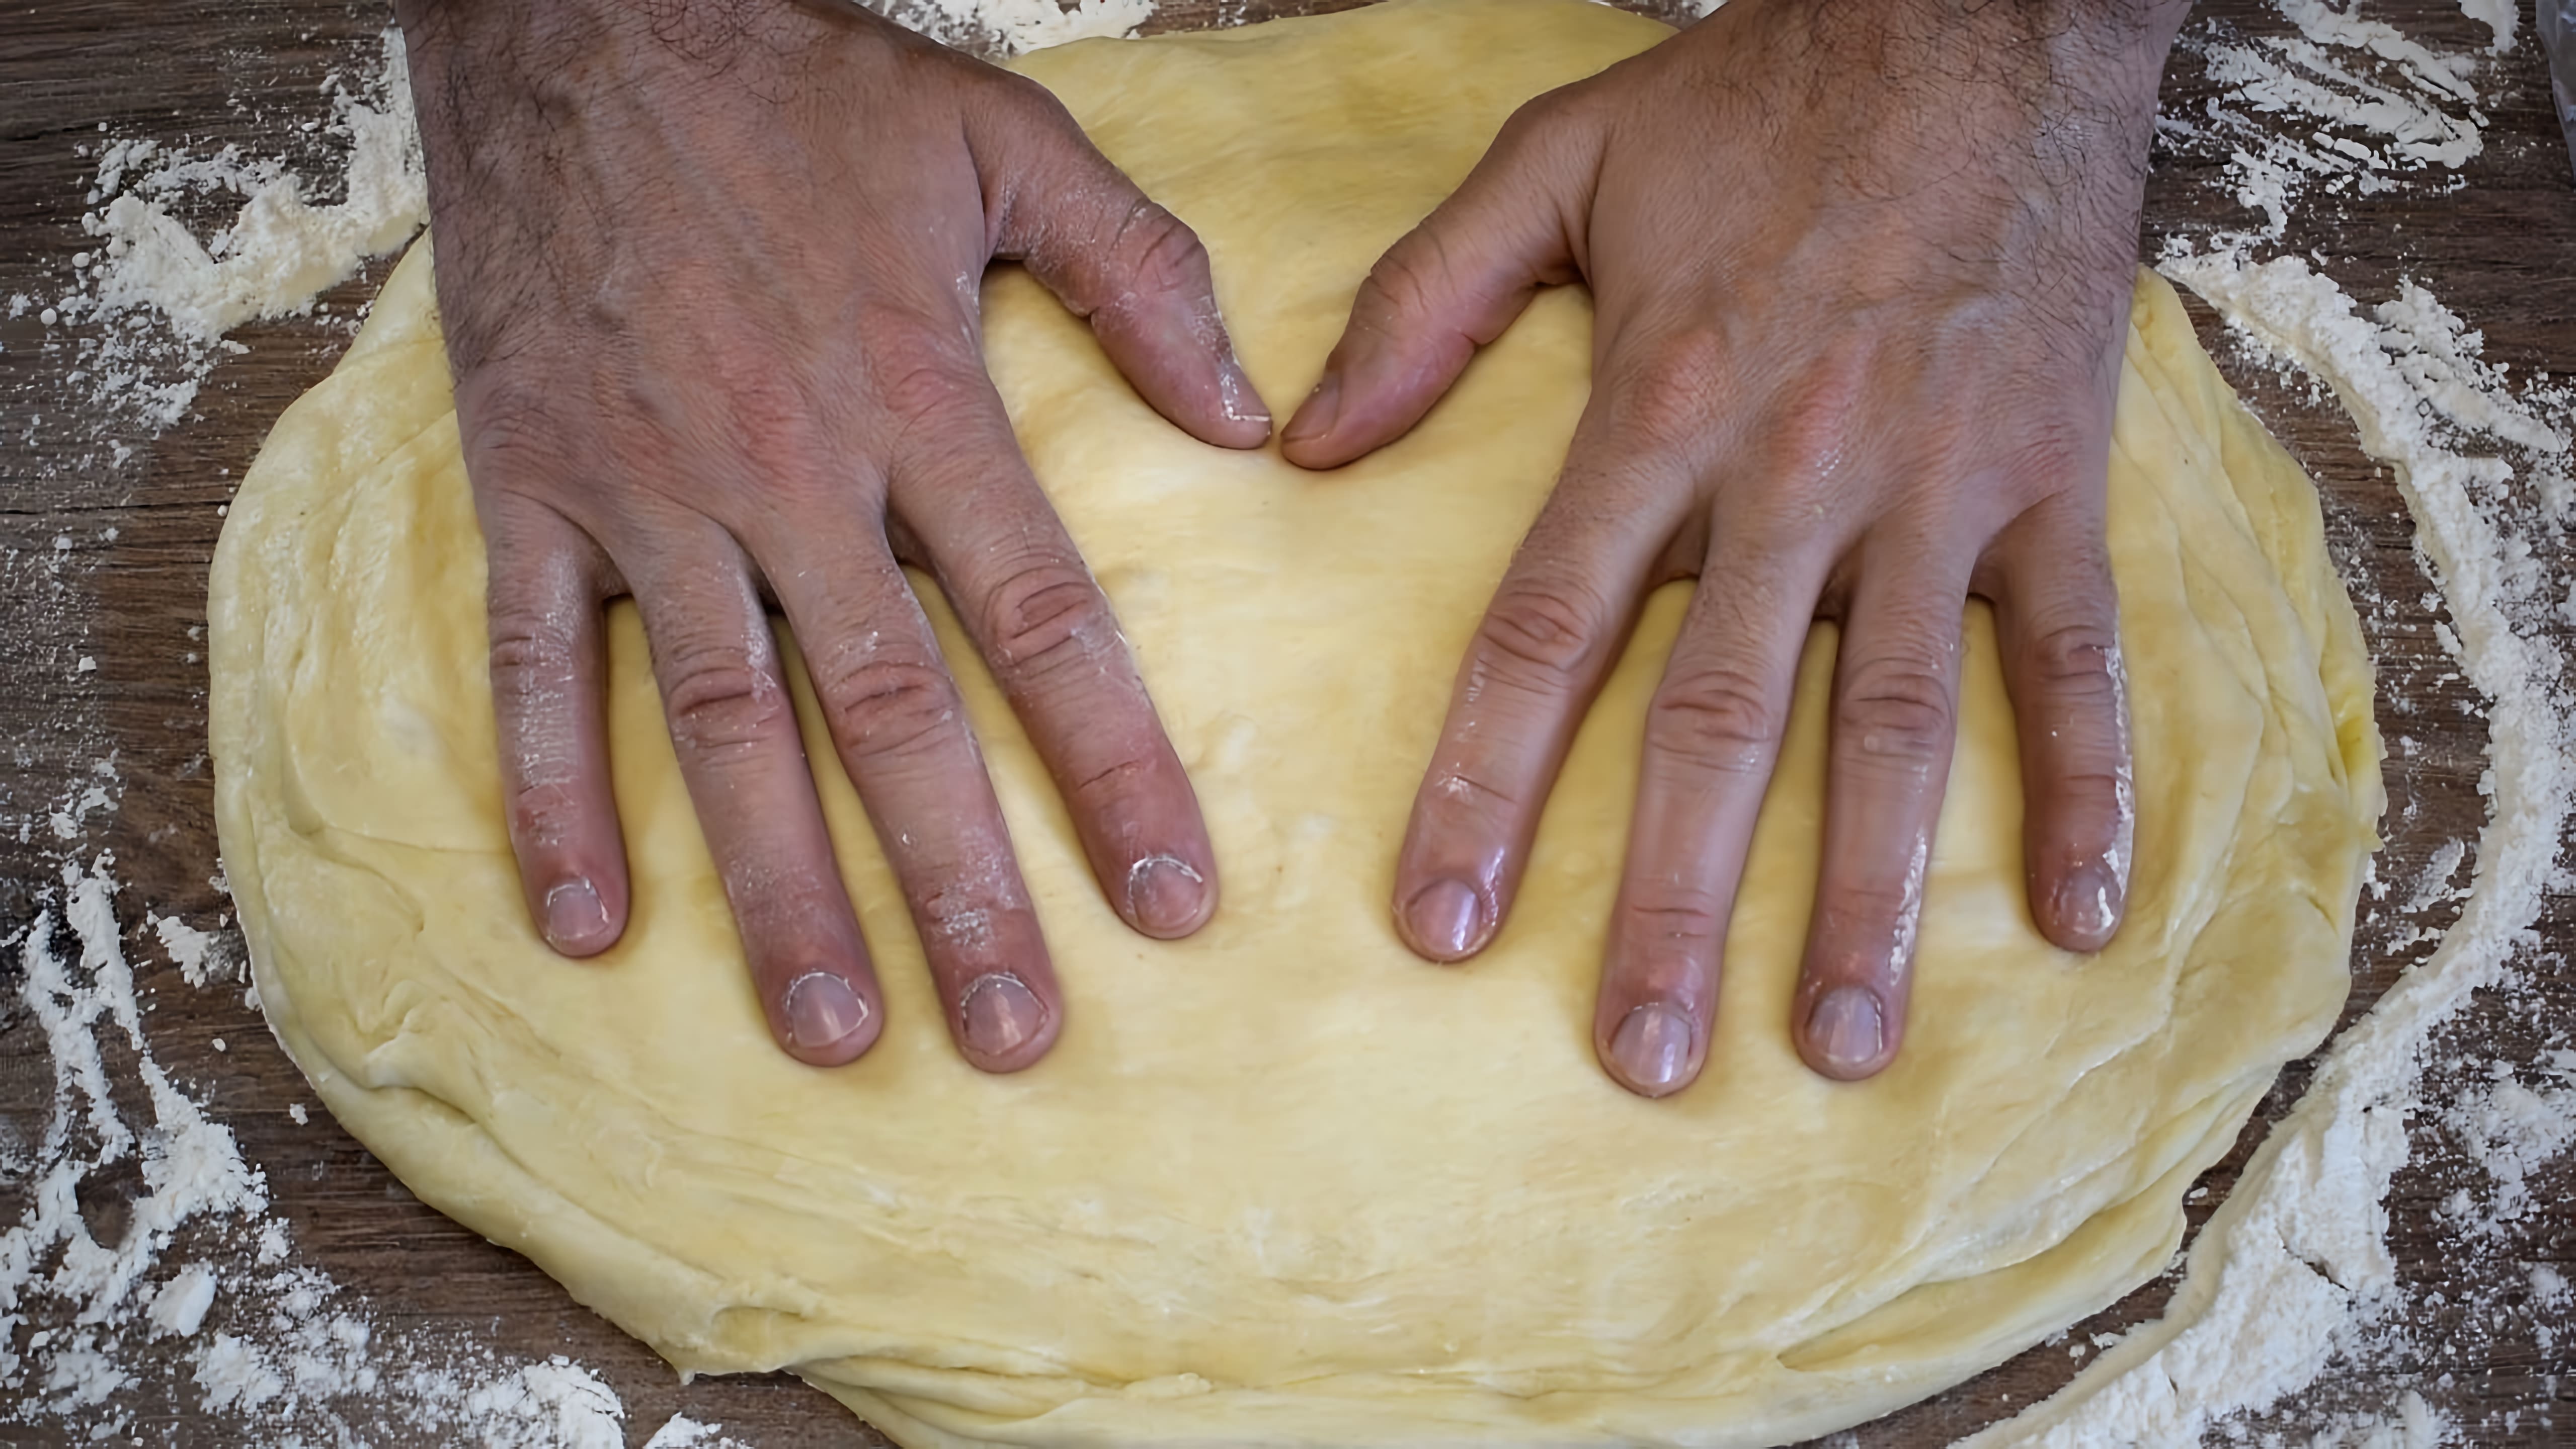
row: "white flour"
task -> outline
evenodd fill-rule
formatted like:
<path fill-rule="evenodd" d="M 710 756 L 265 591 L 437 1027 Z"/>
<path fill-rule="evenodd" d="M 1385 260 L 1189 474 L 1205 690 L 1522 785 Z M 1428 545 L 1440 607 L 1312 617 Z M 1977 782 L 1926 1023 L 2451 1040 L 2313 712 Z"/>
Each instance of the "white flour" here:
<path fill-rule="evenodd" d="M 2240 203 L 2265 215 L 2264 236 L 2280 239 L 2294 207 L 2309 193 L 2368 195 L 2397 188 L 2409 175 L 2432 169 L 2454 172 L 2482 153 L 2484 116 L 2472 79 L 2481 64 L 2472 57 L 2438 55 L 2385 24 L 2332 8 L 2318 0 L 2279 0 L 2280 10 L 2299 28 L 2300 36 L 2240 40 L 2203 32 L 2186 35 L 2181 48 L 2203 56 L 2211 78 L 2229 89 L 2199 117 L 2168 115 L 2159 120 L 2159 133 L 2185 151 L 2222 157 L 2230 187 Z M 2513 24 L 2509 8 L 2501 28 L 2489 17 L 2500 50 L 2510 46 Z M 2263 117 L 2293 117 L 2293 127 Z"/>
<path fill-rule="evenodd" d="M 1009 56 L 1085 38 L 1129 36 L 1155 13 L 1156 0 L 1072 0 L 1072 8 L 1061 7 L 1056 0 L 865 0 L 871 7 L 943 42 L 984 53 Z"/>
<path fill-rule="evenodd" d="M 8 944 L 25 973 L 18 1000 L 41 1029 L 54 1071 L 53 1101 L 39 1140 L 0 1155 L 7 1177 L 26 1185 L 27 1209 L 0 1236 L 0 1424 L 53 1424 L 95 1439 L 135 1433 L 138 1400 L 188 1402 L 276 1446 L 465 1440 L 502 1449 L 622 1447 L 623 1404 L 587 1370 L 566 1361 L 517 1362 L 468 1342 L 445 1342 L 386 1328 L 324 1272 L 294 1263 L 291 1232 L 270 1210 L 265 1178 L 241 1158 L 235 1139 L 156 1063 L 117 919 L 112 863 L 102 856 L 86 869 L 68 863 L 33 924 Z M 82 1206 L 85 1189 L 115 1198 L 120 1168 L 140 1178 L 121 1227 L 101 1235 Z M 176 1338 L 178 1353 L 145 1351 Z"/>
<path fill-rule="evenodd" d="M 2332 390 L 2403 487 L 2441 597 L 2369 604 L 2379 614 L 2448 605 L 2445 645 L 2488 704 L 2490 821 L 2474 843 L 2450 842 L 2400 897 L 2402 915 L 2460 911 L 2435 950 L 2334 1045 L 2311 1087 L 2192 1246 L 2186 1277 L 2163 1321 L 2073 1345 L 2101 1351 L 2069 1389 L 1972 1439 L 1972 1444 L 2200 1443 L 2343 1366 L 2402 1362 L 2413 1310 L 2386 1248 L 2388 1187 L 2434 1125 L 2466 1165 L 2440 1210 L 2465 1253 L 2507 1243 L 2540 1212 L 2534 1177 L 2576 1144 L 2576 1053 L 2559 1037 L 2531 1062 L 2464 1060 L 2443 1029 L 2476 990 L 2524 991 L 2540 894 L 2557 870 L 2575 784 L 2565 663 L 2539 627 L 2554 616 L 2576 625 L 2576 595 L 2533 548 L 2576 521 L 2566 387 L 2510 377 L 2483 359 L 2479 336 L 2411 281 L 2366 312 L 2298 256 L 2256 261 L 2251 248 L 2283 237 L 2305 203 L 2404 187 L 2450 188 L 2484 149 L 2482 84 L 2519 34 L 2511 0 L 2461 0 L 2492 36 L 2492 53 L 2442 55 L 2384 24 L 2310 0 L 2279 0 L 2297 36 L 2260 40 L 2201 34 L 2187 41 L 2232 92 L 2201 115 L 2160 120 L 2165 144 L 2222 161 L 2228 191 L 2263 218 L 2257 232 L 2173 251 L 2164 269 L 2220 308 L 2260 353 Z M 53 1107 L 37 1141 L 0 1141 L 0 1180 L 28 1185 L 21 1219 L 0 1232 L 0 1423 L 46 1423 L 94 1436 L 139 1432 L 138 1399 L 186 1403 L 269 1443 L 472 1442 L 508 1446 L 623 1444 L 625 1406 L 581 1365 L 503 1357 L 473 1342 L 400 1330 L 309 1264 L 228 1130 L 154 1062 L 117 918 L 112 863 L 87 853 L 118 807 L 112 757 L 10 825 L 23 841 L 52 841 L 70 864 L 12 950 L 26 971 L 20 996 L 54 1063 Z M 299 313 L 364 259 L 400 244 L 424 214 L 399 42 L 390 36 L 373 80 L 334 96 L 345 185 L 305 182 L 280 160 L 123 141 L 101 146 L 86 226 L 100 242 L 59 295 L 5 304 L 81 332 L 70 380 L 102 426 L 156 433 L 181 418 L 242 320 Z M 1150 0 L 878 0 L 907 24 L 990 54 L 1131 30 L 1153 13 Z M 2385 1403 L 2320 1407 L 2297 1432 L 2319 1445 L 2431 1446 L 2460 1431 L 2416 1391 Z M 228 919 L 200 925 L 143 909 L 140 928 L 198 989 L 232 981 L 240 953 Z M 2562 1314 L 2576 1299 L 2564 1273 L 2543 1263 L 2498 1274 L 2500 1287 Z M 718 1427 L 675 1416 L 650 1434 L 648 1449 L 733 1446 Z M 55 550 L 0 559 L 11 575 L 56 582 L 78 566 L 69 536 Z M 124 1227 L 93 1230 L 82 1191 L 138 1181 Z M 58 667 L 79 681 L 91 656 L 67 642 Z M 211 226 L 201 214 L 216 199 L 239 209 Z M 2538 1323 L 2540 1352 L 2570 1348 Z"/>
<path fill-rule="evenodd" d="M 220 358 L 240 349 L 223 335 L 246 321 L 307 313 L 322 292 L 408 238 L 426 217 L 425 185 L 399 33 L 388 30 L 375 74 L 354 88 L 334 81 L 327 135 L 342 147 L 339 175 L 311 183 L 274 157 L 249 156 L 232 146 L 207 155 L 147 138 L 108 141 L 91 150 L 97 164 L 81 225 L 97 247 L 77 254 L 69 288 L 39 314 L 46 323 L 76 329 L 76 354 L 69 381 L 89 399 L 97 422 L 158 433 L 181 421 Z M 230 208 L 228 219 L 203 234 L 188 222 L 210 208 Z M 317 203 L 309 198 L 326 187 L 343 193 L 337 202 Z"/>

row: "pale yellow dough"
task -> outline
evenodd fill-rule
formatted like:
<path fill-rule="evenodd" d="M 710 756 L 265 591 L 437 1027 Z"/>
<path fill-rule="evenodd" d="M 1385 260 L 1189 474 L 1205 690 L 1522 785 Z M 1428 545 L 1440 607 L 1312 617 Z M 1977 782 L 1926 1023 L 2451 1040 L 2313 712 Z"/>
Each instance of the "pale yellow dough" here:
<path fill-rule="evenodd" d="M 2353 907 L 2381 802 L 2368 665 L 2304 475 L 2228 393 L 2166 285 L 2141 277 L 2121 384 L 2109 510 L 2136 727 L 2138 827 L 2128 922 L 2109 951 L 2081 960 L 2045 945 L 2025 909 L 2014 737 L 1984 607 L 1969 610 L 1961 736 L 1931 873 L 1907 1050 L 1877 1081 L 1838 1086 L 1804 1070 L 1786 1040 L 1788 1001 L 1816 865 L 1829 630 L 1818 629 L 1736 917 L 1708 1072 L 1674 1100 L 1643 1102 L 1605 1080 L 1590 1048 L 1594 984 L 1647 700 L 1685 595 L 1658 596 L 1550 802 L 1525 893 L 1495 948 L 1461 970 L 1419 963 L 1390 929 L 1392 859 L 1465 639 L 1557 467 L 1587 388 L 1588 302 L 1577 288 L 1546 294 L 1410 438 L 1327 477 L 1194 443 L 1140 404 L 1079 325 L 1019 273 L 987 284 L 990 360 L 1031 460 L 1117 607 L 1206 812 L 1225 875 L 1221 913 L 1189 942 L 1144 941 L 1111 916 L 1024 736 L 934 598 L 1070 1000 L 1061 1045 L 1025 1075 L 981 1077 L 949 1045 L 888 870 L 806 703 L 809 746 L 891 1007 L 884 1040 L 856 1066 L 814 1071 L 771 1045 L 671 755 L 632 611 L 614 617 L 613 752 L 636 883 L 625 944 L 586 966 L 552 957 L 525 920 L 501 817 L 484 665 L 483 556 L 460 459 L 424 244 L 398 269 L 345 362 L 283 418 L 236 500 L 213 573 L 213 728 L 223 849 L 269 1018 L 335 1114 L 427 1201 L 510 1247 L 689 1372 L 793 1368 L 906 1445 L 1767 1444 L 1865 1420 L 2001 1360 L 2164 1267 L 2190 1180 L 2227 1149 L 2280 1064 L 2319 1043 L 2343 1002 Z M 1202 233 L 1250 375 L 1274 402 L 1304 394 L 1370 261 L 1457 182 L 1516 103 L 1656 42 L 1660 26 L 1574 0 L 1410 0 L 1344 16 L 1183 38 L 1078 44 L 1028 60 L 1119 164 Z"/>

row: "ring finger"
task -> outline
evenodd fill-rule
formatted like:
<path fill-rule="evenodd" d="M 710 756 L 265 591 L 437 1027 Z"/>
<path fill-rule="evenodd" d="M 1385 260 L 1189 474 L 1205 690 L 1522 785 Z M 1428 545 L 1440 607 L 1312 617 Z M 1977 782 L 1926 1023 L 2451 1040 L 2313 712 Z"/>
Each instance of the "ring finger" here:
<path fill-rule="evenodd" d="M 1909 998 L 1915 941 L 1934 833 L 1954 747 L 1962 614 L 1970 568 L 1937 540 L 1881 535 L 1863 540 L 1836 664 L 1822 861 L 1792 1022 L 1793 1039 L 1810 1067 L 1829 1077 L 1854 1081 L 1880 1072 L 1899 1050 Z"/>
<path fill-rule="evenodd" d="M 1052 966 L 982 757 L 926 616 L 882 537 L 824 529 L 775 539 L 769 573 L 798 639 L 838 753 L 865 806 L 904 895 L 953 1036 L 968 1061 L 989 1072 L 1017 1071 L 1044 1056 L 1061 1027 L 1063 1010 Z"/>

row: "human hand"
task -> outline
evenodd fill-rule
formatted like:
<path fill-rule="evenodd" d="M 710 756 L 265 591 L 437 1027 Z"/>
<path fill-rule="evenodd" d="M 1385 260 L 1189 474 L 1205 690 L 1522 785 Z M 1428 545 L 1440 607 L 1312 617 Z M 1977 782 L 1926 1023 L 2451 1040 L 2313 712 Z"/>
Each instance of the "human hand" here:
<path fill-rule="evenodd" d="M 2030 909 L 2046 937 L 2069 950 L 2098 950 L 2119 925 L 2132 813 L 2115 599 L 2104 539 L 2107 452 L 2158 71 L 2186 6 L 2171 1 L 1739 0 L 1658 48 L 1524 106 L 1459 190 L 1373 269 L 1319 385 L 1282 434 L 1292 462 L 1333 468 L 1401 436 L 1543 285 L 1585 279 L 1595 300 L 1594 390 L 1558 484 L 1507 571 L 1468 653 L 1399 856 L 1398 925 L 1418 954 L 1453 963 L 1484 948 L 1510 908 L 1546 796 L 1647 592 L 1694 575 L 1696 592 L 1648 716 L 1638 797 L 1595 1010 L 1595 1049 L 1615 1079 L 1647 1097 L 1678 1092 L 1704 1065 L 1727 926 L 1812 617 L 1840 623 L 1821 872 L 1790 1029 L 1816 1071 L 1853 1080 L 1884 1069 L 1902 1038 L 1921 892 L 1953 745 L 1963 598 L 1991 599 L 2021 738 Z"/>
<path fill-rule="evenodd" d="M 782 0 L 403 0 L 438 246 L 437 279 L 464 447 L 490 563 L 491 671 L 510 831 L 530 911 L 558 952 L 587 957 L 618 940 L 630 893 L 605 750 L 603 602 L 631 592 L 642 614 L 678 758 L 775 1038 L 801 1061 L 834 1066 L 865 1052 L 883 1028 L 883 1001 L 833 854 L 762 599 L 772 596 L 793 626 L 839 752 L 900 882 L 960 1050 L 978 1068 L 1015 1071 L 1045 1054 L 1064 1018 L 1048 955 L 960 697 L 897 560 L 932 570 L 1058 783 L 1110 904 L 1139 932 L 1165 938 L 1194 932 L 1215 908 L 1217 874 L 1197 802 L 1101 593 L 1031 475 L 980 358 L 979 282 L 992 258 L 1018 258 L 1079 315 L 1148 402 L 1197 437 L 1232 448 L 1261 446 L 1270 420 L 1232 355 L 1197 239 L 1104 160 L 1044 90 L 849 7 Z"/>

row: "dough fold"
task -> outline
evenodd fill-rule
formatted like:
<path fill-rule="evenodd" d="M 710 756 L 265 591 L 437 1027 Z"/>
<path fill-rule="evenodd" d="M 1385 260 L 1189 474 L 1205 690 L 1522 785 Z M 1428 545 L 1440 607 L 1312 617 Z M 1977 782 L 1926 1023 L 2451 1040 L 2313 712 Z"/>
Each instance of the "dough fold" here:
<path fill-rule="evenodd" d="M 1129 934 L 1099 896 L 1054 790 L 934 589 L 922 588 L 988 756 L 1070 999 L 1061 1045 L 1024 1075 L 980 1077 L 950 1048 L 886 863 L 796 681 L 828 814 L 889 998 L 885 1039 L 853 1067 L 808 1070 L 771 1046 L 671 753 L 633 610 L 613 611 L 611 741 L 637 902 L 624 943 L 587 965 L 553 958 L 524 919 L 501 812 L 484 656 L 483 568 L 422 245 L 397 269 L 350 354 L 278 424 L 234 504 L 212 575 L 212 739 L 223 850 L 270 1021 L 333 1112 L 429 1203 L 529 1258 L 687 1372 L 794 1369 L 906 1445 L 1768 1445 L 1866 1420 L 1996 1363 L 2161 1270 L 2181 1235 L 2183 1191 L 2229 1147 L 2281 1064 L 2320 1042 L 2342 1006 L 2354 905 L 2382 802 L 2368 663 L 2305 476 L 2224 387 L 2168 286 L 2141 275 L 2121 380 L 2109 509 L 2132 698 L 2139 814 L 2128 925 L 2098 958 L 2070 958 L 2038 937 L 2023 902 L 2017 751 L 1986 608 L 1966 610 L 1961 734 L 1930 876 L 1907 1052 L 1876 1081 L 1839 1086 L 1800 1066 L 1784 1025 L 1815 874 L 1832 629 L 1816 629 L 1735 921 L 1709 1070 L 1691 1090 L 1654 1104 L 1615 1089 L 1593 1063 L 1588 1024 L 1643 720 L 1686 590 L 1656 596 L 1551 797 L 1522 900 L 1494 948 L 1463 970 L 1424 966 L 1399 945 L 1387 909 L 1396 844 L 1464 642 L 1562 458 L 1588 386 L 1588 302 L 1579 288 L 1546 293 L 1410 437 L 1335 475 L 1199 445 L 1151 413 L 1032 280 L 998 269 L 985 286 L 989 359 L 1031 461 L 1113 601 L 1205 807 L 1225 877 L 1221 913 L 1186 943 Z M 1204 237 L 1247 370 L 1269 399 L 1303 396 L 1373 258 L 1455 186 L 1517 103 L 1653 44 L 1661 26 L 1577 0 L 1404 0 L 1334 17 L 1041 53 L 1026 62 L 1132 176 Z"/>

